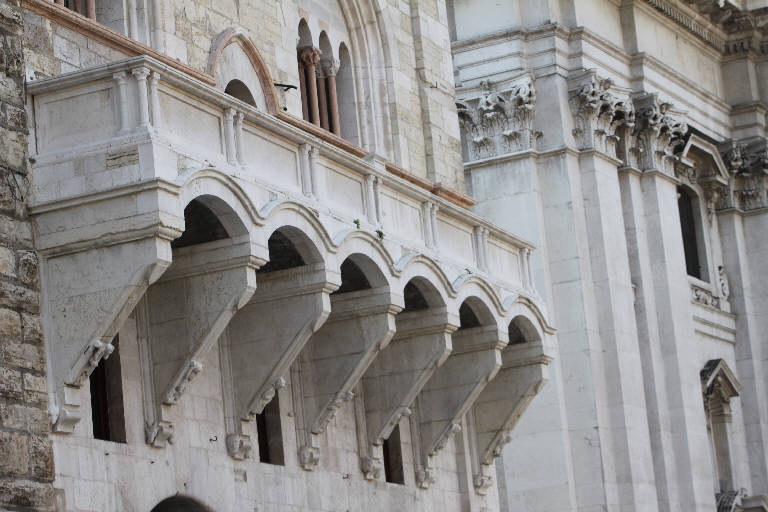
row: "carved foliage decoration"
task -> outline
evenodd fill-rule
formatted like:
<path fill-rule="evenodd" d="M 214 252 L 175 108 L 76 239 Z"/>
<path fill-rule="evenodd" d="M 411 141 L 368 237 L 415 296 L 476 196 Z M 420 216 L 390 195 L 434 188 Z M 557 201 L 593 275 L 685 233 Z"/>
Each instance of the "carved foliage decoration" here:
<path fill-rule="evenodd" d="M 745 211 L 768 207 L 768 142 L 763 139 L 746 143 L 729 142 L 721 147 L 723 158 L 731 175 L 731 190 L 724 193 L 718 199 L 717 209 L 738 208 Z"/>
<path fill-rule="evenodd" d="M 528 78 L 523 82 L 498 92 L 490 81 L 481 82 L 482 96 L 457 102 L 460 126 L 462 134 L 462 148 L 465 161 L 472 161 L 535 148 L 536 139 L 542 135 L 533 129 L 535 109 L 536 95 L 532 81 Z"/>
<path fill-rule="evenodd" d="M 674 177 L 675 150 L 683 143 L 689 128 L 686 123 L 672 115 L 670 103 L 660 101 L 657 94 L 645 94 L 632 99 L 636 110 L 636 122 L 632 133 L 622 143 L 627 151 L 620 155 L 626 164 L 641 170 L 658 170 Z"/>
<path fill-rule="evenodd" d="M 634 125 L 634 110 L 630 101 L 617 98 L 610 90 L 613 82 L 609 79 L 601 79 L 595 73 L 590 73 L 585 80 L 572 92 L 570 101 L 575 123 L 573 133 L 577 144 L 580 149 L 593 149 L 613 157 L 617 156 L 618 144 L 621 136 L 627 128 L 631 129 Z"/>

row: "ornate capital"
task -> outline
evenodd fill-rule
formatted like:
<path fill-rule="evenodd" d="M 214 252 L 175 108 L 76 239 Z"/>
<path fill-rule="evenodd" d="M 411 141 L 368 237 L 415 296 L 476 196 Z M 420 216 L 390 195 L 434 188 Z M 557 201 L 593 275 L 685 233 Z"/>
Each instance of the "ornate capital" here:
<path fill-rule="evenodd" d="M 730 190 L 724 191 L 718 199 L 717 209 L 736 208 L 746 211 L 768 207 L 768 139 L 758 139 L 746 142 L 737 142 L 729 141 L 720 147 L 722 154 L 731 176 L 731 183 Z"/>
<path fill-rule="evenodd" d="M 634 126 L 634 112 L 631 101 L 618 99 L 609 89 L 613 86 L 611 79 L 602 79 L 594 73 L 589 73 L 586 78 L 572 91 L 570 101 L 575 123 L 573 134 L 580 149 L 593 149 L 613 157 L 617 157 L 617 152 L 619 139 L 622 134 L 619 128 Z"/>
<path fill-rule="evenodd" d="M 340 65 L 340 61 L 336 60 L 331 57 L 326 57 L 320 59 L 317 69 L 318 77 L 321 73 L 323 77 L 329 77 L 336 76 L 338 72 Z"/>
<path fill-rule="evenodd" d="M 672 176 L 674 175 L 674 151 L 683 142 L 688 130 L 687 124 L 672 115 L 670 103 L 660 101 L 657 94 L 645 94 L 632 99 L 636 109 L 636 121 L 629 145 L 629 150 L 627 154 L 629 161 L 624 163 L 642 170 L 658 170 Z"/>
<path fill-rule="evenodd" d="M 496 93 L 494 84 L 489 81 L 481 82 L 481 96 L 457 101 L 457 107 L 462 135 L 462 147 L 465 161 L 472 161 L 535 148 L 535 143 L 542 133 L 534 131 L 534 121 L 536 94 L 531 77 L 525 77 L 521 81 Z"/>
<path fill-rule="evenodd" d="M 297 54 L 298 60 L 306 66 L 316 66 L 320 60 L 322 53 L 320 49 L 313 47 L 304 47 L 299 49 Z"/>

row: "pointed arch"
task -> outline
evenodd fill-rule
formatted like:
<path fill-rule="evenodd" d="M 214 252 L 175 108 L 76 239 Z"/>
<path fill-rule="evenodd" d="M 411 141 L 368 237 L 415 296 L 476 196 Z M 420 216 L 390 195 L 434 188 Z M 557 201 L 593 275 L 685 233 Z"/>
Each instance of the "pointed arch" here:
<path fill-rule="evenodd" d="M 278 113 L 278 101 L 272 78 L 267 67 L 256 46 L 242 27 L 230 27 L 219 34 L 212 44 L 206 68 L 207 73 L 217 79 L 217 66 L 226 47 L 236 42 L 248 58 L 258 78 L 265 101 L 267 112 L 273 114 Z"/>

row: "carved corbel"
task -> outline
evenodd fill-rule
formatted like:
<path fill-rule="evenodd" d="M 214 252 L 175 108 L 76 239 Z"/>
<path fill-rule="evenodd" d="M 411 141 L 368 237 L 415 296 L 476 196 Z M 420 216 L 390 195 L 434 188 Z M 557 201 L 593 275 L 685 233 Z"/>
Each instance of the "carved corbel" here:
<path fill-rule="evenodd" d="M 486 491 L 493 473 L 493 460 L 501 454 L 503 446 L 511 440 L 510 433 L 535 396 L 539 393 L 548 379 L 547 367 L 552 358 L 545 354 L 541 341 L 529 341 L 522 343 L 509 344 L 502 352 L 502 366 L 496 376 L 481 392 L 467 418 L 469 425 L 470 447 L 476 492 L 481 495 Z"/>
<path fill-rule="evenodd" d="M 302 351 L 298 361 L 295 376 L 301 381 L 294 385 L 300 396 L 294 398 L 300 402 L 301 412 L 296 418 L 300 444 L 310 450 L 316 457 L 317 435 L 322 434 L 339 409 L 354 397 L 353 390 L 375 358 L 388 344 L 395 332 L 395 316 L 402 308 L 402 299 L 398 299 L 398 304 L 394 303 L 395 297 L 384 287 L 334 294 L 331 298 L 331 313 L 326 322 L 314 334 Z"/>
<path fill-rule="evenodd" d="M 225 411 L 228 435 L 236 439 L 250 440 L 250 423 L 253 415 L 260 413 L 286 383 L 284 377 L 314 332 L 322 326 L 330 313 L 330 293 L 339 286 L 322 264 L 307 264 L 301 266 L 258 274 L 259 286 L 249 302 L 235 314 L 222 338 L 222 351 L 226 353 L 227 360 L 222 365 L 223 372 L 227 369 L 228 375 L 222 375 L 225 387 L 231 389 L 232 403 L 228 407 L 225 399 Z M 242 450 L 229 453 L 234 457 L 239 458 L 248 456 Z M 271 329 L 262 329 L 265 319 L 269 319 Z M 295 405 L 298 409 L 302 405 L 295 400 Z"/>
<path fill-rule="evenodd" d="M 423 388 L 417 398 L 412 425 L 414 444 L 419 443 L 415 449 L 417 476 L 420 469 L 428 476 L 432 457 L 446 446 L 452 435 L 461 430 L 461 419 L 471 407 L 482 391 L 499 369 L 501 362 L 501 350 L 507 343 L 506 335 L 499 332 L 495 325 L 459 329 L 452 334 L 453 351 L 444 364 L 437 369 Z M 429 485 L 425 479 L 421 485 Z"/>
<path fill-rule="evenodd" d="M 246 241 L 234 243 L 216 241 L 174 249 L 174 263 L 162 278 L 149 288 L 145 297 L 137 311 L 137 329 L 146 371 L 145 410 L 148 442 L 158 448 L 173 440 L 174 427 L 168 415 L 171 407 L 178 403 L 190 384 L 203 370 L 202 362 L 222 334 L 237 310 L 245 305 L 255 291 L 255 269 L 264 261 L 250 254 L 250 243 Z"/>
<path fill-rule="evenodd" d="M 432 307 L 423 310 L 403 311 L 396 316 L 396 333 L 389 345 L 378 355 L 366 372 L 362 380 L 358 416 L 359 432 L 364 434 L 361 438 L 361 464 L 366 464 L 365 459 L 377 460 L 373 455 L 390 435 L 402 417 L 412 415 L 411 406 L 419 393 L 438 367 L 444 363 L 451 351 L 451 335 L 458 327 L 458 319 L 443 307 Z"/>

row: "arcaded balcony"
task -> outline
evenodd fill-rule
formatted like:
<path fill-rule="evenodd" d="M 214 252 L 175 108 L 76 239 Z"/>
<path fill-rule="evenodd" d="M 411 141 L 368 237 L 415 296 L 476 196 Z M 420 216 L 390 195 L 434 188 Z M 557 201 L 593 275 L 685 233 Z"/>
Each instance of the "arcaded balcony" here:
<path fill-rule="evenodd" d="M 144 401 L 148 443 L 160 447 L 173 440 L 174 426 L 167 413 L 203 368 L 204 355 L 218 342 L 231 352 L 231 396 L 227 398 L 227 448 L 233 458 L 249 457 L 253 414 L 260 413 L 286 378 L 323 384 L 294 392 L 302 468 L 311 470 L 321 455 L 315 440 L 339 406 L 361 390 L 369 436 L 361 449 L 362 471 L 375 476 L 381 444 L 401 416 L 414 413 L 412 422 L 419 430 L 420 485 L 430 485 L 430 460 L 470 411 L 477 439 L 473 464 L 478 492 L 486 487 L 490 465 L 506 435 L 546 379 L 547 342 L 553 330 L 532 284 L 531 244 L 493 226 L 450 199 L 436 195 L 376 155 L 359 156 L 148 57 L 139 57 L 28 84 L 34 102 L 33 165 L 30 203 L 41 261 L 46 335 L 49 345 L 55 431 L 72 432 L 80 419 L 81 389 L 95 365 L 112 351 L 112 340 L 129 314 L 136 312 L 148 348 L 145 375 L 151 382 Z M 505 384 L 499 390 L 488 385 L 498 374 Z M 521 327 L 526 336 L 507 345 Z"/>

